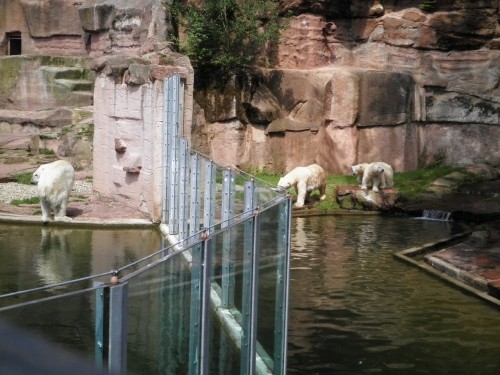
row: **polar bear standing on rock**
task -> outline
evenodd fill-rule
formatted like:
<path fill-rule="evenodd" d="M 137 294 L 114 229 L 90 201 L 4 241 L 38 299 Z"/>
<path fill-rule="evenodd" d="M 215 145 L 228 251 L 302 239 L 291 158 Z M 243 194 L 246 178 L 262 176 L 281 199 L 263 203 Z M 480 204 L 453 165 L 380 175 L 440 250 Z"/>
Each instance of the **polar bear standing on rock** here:
<path fill-rule="evenodd" d="M 294 206 L 297 207 L 304 207 L 304 202 L 308 200 L 312 191 L 319 188 L 320 196 L 320 200 L 324 200 L 326 197 L 325 192 L 326 188 L 325 173 L 322 167 L 316 164 L 313 164 L 305 167 L 297 167 L 291 171 L 279 180 L 278 186 L 282 188 L 287 189 L 293 186 L 295 187 L 297 194 L 297 200 Z"/>
<path fill-rule="evenodd" d="M 64 160 L 58 160 L 51 163 L 41 165 L 33 174 L 31 181 L 32 184 L 36 184 L 38 188 L 38 192 L 40 200 L 42 213 L 42 221 L 46 224 L 49 220 L 54 220 L 55 217 L 62 217 L 66 216 L 66 210 L 68 199 L 74 183 L 75 177 L 74 167 L 68 162 Z"/>
<path fill-rule="evenodd" d="M 358 176 L 358 183 L 361 183 L 361 189 L 366 190 L 371 184 L 373 192 L 378 192 L 379 188 L 393 187 L 393 171 L 392 167 L 388 164 L 383 162 L 374 162 L 372 163 L 364 163 L 352 166 L 352 174 Z"/>
<path fill-rule="evenodd" d="M 362 164 L 354 165 L 352 167 L 352 174 L 356 176 L 357 176 L 357 181 L 359 186 L 360 185 L 361 187 L 363 175 L 364 171 L 369 164 L 370 163 L 360 163 Z"/>

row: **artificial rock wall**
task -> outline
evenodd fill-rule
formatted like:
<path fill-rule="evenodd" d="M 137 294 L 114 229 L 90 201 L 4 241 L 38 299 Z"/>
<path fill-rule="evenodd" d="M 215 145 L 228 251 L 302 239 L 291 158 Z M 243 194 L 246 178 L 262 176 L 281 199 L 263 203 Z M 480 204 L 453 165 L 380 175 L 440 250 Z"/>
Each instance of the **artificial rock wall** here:
<path fill-rule="evenodd" d="M 348 173 L 351 164 L 383 159 L 393 165 L 396 171 L 409 171 L 443 157 L 446 164 L 458 166 L 500 159 L 500 2 L 496 0 L 462 0 L 426 2 L 417 0 L 383 0 L 379 1 L 345 0 L 332 1 L 286 0 L 279 3 L 284 11 L 290 11 L 289 26 L 283 33 L 279 45 L 266 52 L 276 63 L 272 69 L 263 66 L 252 73 L 252 77 L 240 78 L 230 83 L 231 90 L 198 92 L 193 144 L 218 162 L 252 168 L 265 168 L 282 174 L 296 166 L 319 162 L 330 173 Z M 425 12 L 420 6 L 424 3 L 433 3 Z"/>
<path fill-rule="evenodd" d="M 181 62 L 176 65 L 161 65 L 159 56 L 155 64 L 136 58 L 109 57 L 94 61 L 94 68 L 97 72 L 94 93 L 94 148 L 93 189 L 102 195 L 124 203 L 146 214 L 152 220 L 158 223 L 161 219 L 164 182 L 163 151 L 164 101 L 164 78 L 176 74 L 184 81 L 184 91 L 183 95 L 184 113 L 182 134 L 188 137 L 191 126 L 193 78 L 192 70 L 188 61 L 180 57 Z M 170 57 L 168 61 L 174 61 L 175 57 Z"/>

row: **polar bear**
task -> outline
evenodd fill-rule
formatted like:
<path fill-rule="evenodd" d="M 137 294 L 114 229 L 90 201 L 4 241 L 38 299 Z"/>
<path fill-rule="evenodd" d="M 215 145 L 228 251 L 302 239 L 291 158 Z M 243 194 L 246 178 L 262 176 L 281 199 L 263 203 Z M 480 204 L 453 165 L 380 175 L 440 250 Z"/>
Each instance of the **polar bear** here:
<path fill-rule="evenodd" d="M 361 183 L 361 189 L 365 190 L 371 185 L 373 191 L 378 192 L 380 188 L 393 187 L 393 171 L 392 167 L 388 164 L 383 162 L 374 162 L 372 163 L 364 163 L 352 166 L 352 170 L 353 174 L 358 176 L 358 183 Z"/>
<path fill-rule="evenodd" d="M 58 160 L 51 163 L 41 165 L 33 174 L 31 181 L 32 184 L 36 184 L 41 205 L 42 215 L 42 222 L 47 223 L 49 219 L 53 220 L 56 217 L 62 217 L 66 216 L 66 210 L 68 199 L 74 183 L 75 177 L 75 172 L 73 166 L 68 162 L 64 160 Z"/>
<path fill-rule="evenodd" d="M 361 187 L 363 175 L 365 168 L 370 164 L 368 163 L 362 163 L 360 164 L 354 165 L 350 168 L 352 168 L 352 174 L 356 176 L 357 176 L 357 181 L 359 186 L 360 185 Z"/>
<path fill-rule="evenodd" d="M 297 167 L 291 171 L 279 180 L 278 185 L 281 188 L 287 189 L 293 186 L 295 187 L 297 194 L 297 200 L 294 206 L 297 207 L 304 207 L 304 202 L 308 200 L 312 191 L 319 188 L 320 196 L 320 200 L 324 200 L 326 197 L 325 193 L 326 187 L 325 173 L 322 167 L 316 164 L 313 164 L 305 167 Z"/>

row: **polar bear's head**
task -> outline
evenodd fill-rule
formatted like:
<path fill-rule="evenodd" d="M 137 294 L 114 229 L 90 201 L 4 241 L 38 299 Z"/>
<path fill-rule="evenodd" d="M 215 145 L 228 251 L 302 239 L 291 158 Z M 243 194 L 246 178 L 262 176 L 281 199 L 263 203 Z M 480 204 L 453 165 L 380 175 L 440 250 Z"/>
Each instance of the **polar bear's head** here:
<path fill-rule="evenodd" d="M 375 174 L 382 174 L 384 172 L 384 168 L 382 166 L 378 165 L 376 165 L 375 168 L 371 168 L 372 173 Z"/>
<path fill-rule="evenodd" d="M 32 176 L 31 183 L 37 185 L 39 181 L 41 176 L 42 175 L 45 168 L 45 165 L 41 165 L 33 174 Z"/>
<path fill-rule="evenodd" d="M 292 182 L 288 179 L 287 180 L 286 176 L 281 178 L 280 179 L 278 183 L 278 187 L 284 189 L 288 189 L 292 186 Z"/>
<path fill-rule="evenodd" d="M 352 169 L 352 173 L 353 175 L 357 175 L 361 172 L 363 171 L 360 169 L 360 165 L 355 165 L 351 167 Z"/>
<path fill-rule="evenodd" d="M 350 168 L 352 168 L 352 173 L 353 175 L 362 176 L 364 171 L 368 164 L 366 163 L 362 163 L 360 164 L 354 165 Z"/>

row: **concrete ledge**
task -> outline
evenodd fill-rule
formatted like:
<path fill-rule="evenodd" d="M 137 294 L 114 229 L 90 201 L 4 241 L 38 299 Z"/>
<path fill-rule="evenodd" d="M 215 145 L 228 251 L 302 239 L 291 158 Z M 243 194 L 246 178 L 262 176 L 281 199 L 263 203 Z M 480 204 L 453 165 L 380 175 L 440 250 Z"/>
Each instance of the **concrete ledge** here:
<path fill-rule="evenodd" d="M 0 216 L 0 223 L 27 224 L 37 224 L 49 227 L 107 227 L 105 228 L 114 227 L 143 227 L 158 226 L 158 224 L 146 219 L 113 219 L 91 218 L 72 219 L 68 218 L 51 221 L 46 224 L 44 224 L 39 216 L 15 215 L 14 214 L 2 213 Z"/>
<path fill-rule="evenodd" d="M 500 308 L 500 300 L 492 296 L 485 291 L 481 290 L 471 285 L 466 281 L 474 279 L 473 275 L 468 274 L 465 278 L 466 271 L 461 270 L 460 273 L 463 276 L 459 279 L 449 275 L 454 275 L 452 264 L 441 263 L 441 267 L 442 271 L 426 263 L 424 255 L 440 249 L 464 238 L 470 234 L 470 232 L 464 232 L 450 237 L 446 239 L 426 244 L 422 246 L 408 249 L 395 253 L 394 257 L 419 268 L 431 275 L 437 277 L 451 285 L 460 289 L 467 293 L 480 298 Z"/>

